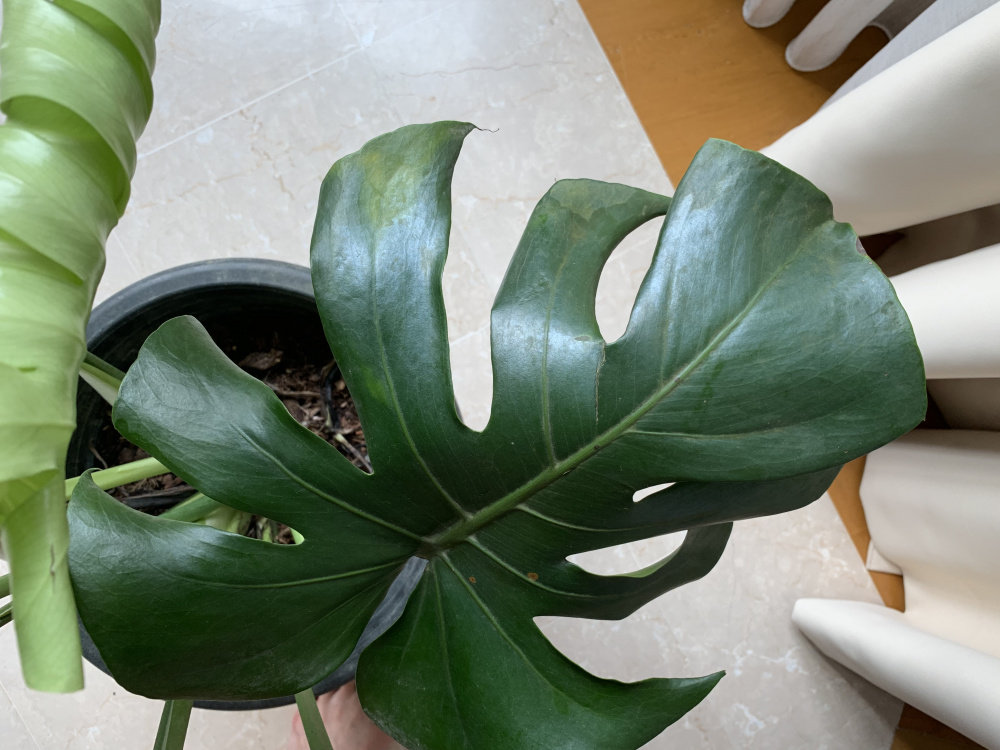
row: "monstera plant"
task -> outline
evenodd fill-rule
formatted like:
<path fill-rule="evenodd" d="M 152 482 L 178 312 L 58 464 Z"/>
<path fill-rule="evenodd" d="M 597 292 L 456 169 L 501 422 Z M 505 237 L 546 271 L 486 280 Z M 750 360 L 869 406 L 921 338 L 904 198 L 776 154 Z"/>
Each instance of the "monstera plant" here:
<path fill-rule="evenodd" d="M 113 413 L 116 429 L 205 494 L 226 505 L 286 523 L 305 538 L 299 545 L 278 546 L 194 524 L 149 517 L 122 506 L 84 478 L 70 500 L 72 575 L 82 617 L 116 679 L 130 691 L 170 700 L 259 698 L 302 691 L 336 668 L 350 653 L 370 616 L 408 559 L 420 556 L 427 566 L 400 619 L 362 653 L 356 677 L 362 705 L 378 724 L 408 748 L 637 748 L 702 700 L 722 674 L 626 683 L 596 678 L 558 653 L 532 621 L 540 615 L 622 619 L 653 598 L 708 573 L 722 553 L 735 520 L 799 508 L 822 494 L 840 465 L 915 426 L 924 410 L 922 365 L 911 331 L 889 283 L 861 252 L 851 227 L 833 221 L 828 199 L 807 181 L 764 157 L 715 140 L 700 150 L 672 199 L 625 186 L 585 180 L 558 181 L 534 209 L 491 313 L 494 393 L 490 422 L 480 433 L 464 425 L 455 408 L 441 282 L 449 238 L 451 175 L 469 124 L 447 122 L 407 127 L 375 139 L 335 164 L 323 184 L 312 244 L 313 282 L 325 332 L 362 419 L 373 471 L 367 474 L 294 420 L 271 390 L 232 364 L 191 317 L 171 320 L 150 336 L 121 385 Z M 657 217 L 664 217 L 657 248 L 623 336 L 610 344 L 601 337 L 593 308 L 598 279 L 610 252 L 629 232 Z M 566 560 L 572 554 L 679 530 L 688 532 L 675 554 L 629 575 L 595 576 Z M 674 484 L 634 503 L 635 491 L 670 481 Z"/>
<path fill-rule="evenodd" d="M 702 700 L 722 674 L 623 683 L 595 678 L 556 651 L 533 623 L 538 615 L 621 619 L 655 597 L 708 573 L 722 553 L 734 520 L 798 508 L 820 495 L 840 465 L 913 427 L 924 411 L 922 367 L 912 334 L 888 282 L 862 253 L 850 228 L 832 221 L 829 201 L 808 182 L 759 155 L 716 140 L 702 148 L 672 199 L 627 187 L 583 180 L 557 182 L 533 213 L 497 298 L 492 323 L 494 398 L 490 423 L 480 433 L 465 426 L 455 408 L 440 279 L 449 236 L 451 173 L 470 124 L 414 125 L 383 136 L 335 164 L 323 186 L 311 253 L 316 297 L 328 339 L 362 419 L 373 471 L 365 473 L 294 421 L 273 392 L 232 365 L 192 318 L 173 319 L 151 336 L 115 394 L 114 423 L 124 435 L 215 501 L 285 523 L 301 535 L 299 544 L 279 546 L 201 525 L 141 515 L 111 500 L 88 475 L 75 484 L 67 527 L 62 476 L 78 369 L 100 375 L 101 363 L 84 359 L 83 330 L 103 262 L 103 242 L 125 207 L 138 137 L 150 111 L 157 0 L 4 0 L 0 150 L 0 525 L 12 575 L 0 578 L 0 598 L 14 593 L 13 613 L 27 682 L 45 690 L 69 690 L 81 684 L 73 591 L 84 623 L 119 683 L 136 692 L 167 700 L 159 747 L 176 747 L 193 698 L 249 699 L 304 692 L 348 657 L 375 608 L 409 559 L 423 558 L 424 572 L 400 619 L 361 654 L 357 677 L 361 702 L 377 723 L 409 748 L 636 748 Z M 663 216 L 659 243 L 622 338 L 604 342 L 593 312 L 598 278 L 609 253 L 633 228 Z M 685 541 L 671 557 L 630 575 L 594 576 L 566 560 L 572 554 L 674 531 L 686 531 Z M 636 490 L 673 482 L 637 503 Z M 11 619 L 10 604 L 0 604 L 0 627 Z"/>

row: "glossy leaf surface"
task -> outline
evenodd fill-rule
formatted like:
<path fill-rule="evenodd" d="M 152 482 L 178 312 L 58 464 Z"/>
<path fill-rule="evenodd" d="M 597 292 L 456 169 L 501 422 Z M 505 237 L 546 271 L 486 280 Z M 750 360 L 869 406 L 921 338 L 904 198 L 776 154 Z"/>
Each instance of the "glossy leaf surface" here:
<path fill-rule="evenodd" d="M 923 414 L 923 372 L 911 331 L 887 281 L 857 249 L 851 228 L 832 221 L 828 200 L 807 182 L 757 154 L 717 141 L 703 147 L 672 200 L 625 186 L 578 180 L 556 183 L 533 213 L 494 305 L 492 324 L 495 389 L 491 421 L 481 433 L 464 426 L 455 410 L 440 280 L 450 228 L 450 174 L 470 125 L 440 123 L 400 129 L 337 163 L 324 182 L 313 240 L 313 282 L 328 338 L 358 408 L 375 472 L 367 476 L 291 420 L 275 396 L 229 363 L 192 319 L 171 320 L 149 339 L 123 383 L 114 414 L 118 428 L 210 497 L 285 522 L 305 534 L 305 544 L 283 549 L 185 524 L 137 517 L 91 487 L 80 487 L 71 504 L 73 573 L 85 621 L 115 675 L 129 689 L 160 697 L 255 697 L 297 690 L 334 668 L 406 556 L 417 552 L 430 562 L 400 621 L 362 653 L 357 677 L 362 703 L 379 724 L 410 748 L 637 748 L 700 701 L 721 676 L 624 683 L 594 677 L 556 652 L 532 622 L 539 615 L 623 618 L 662 593 L 707 574 L 721 555 L 734 520 L 798 508 L 821 495 L 840 465 L 911 428 Z M 657 250 L 622 339 L 603 341 L 593 311 L 601 266 L 621 239 L 644 222 L 666 215 Z M 570 554 L 686 529 L 684 544 L 666 560 L 630 575 L 595 576 L 566 561 Z M 199 665 L 192 677 L 169 665 L 191 652 Z M 633 492 L 665 481 L 676 483 L 638 503 Z M 95 548 L 108 534 L 116 539 L 113 559 Z M 251 676 L 262 652 L 270 669 Z"/>
<path fill-rule="evenodd" d="M 82 688 L 82 671 L 76 617 L 66 564 L 68 540 L 62 479 L 67 446 L 75 424 L 75 397 L 79 367 L 85 352 L 84 331 L 96 288 L 104 267 L 104 242 L 124 209 L 136 160 L 135 143 L 147 121 L 152 103 L 151 75 L 159 16 L 159 0 L 4 0 L 0 105 L 7 119 L 0 127 L 0 497 L 0 529 L 11 567 L 18 644 L 26 682 L 37 689 L 58 691 Z"/>

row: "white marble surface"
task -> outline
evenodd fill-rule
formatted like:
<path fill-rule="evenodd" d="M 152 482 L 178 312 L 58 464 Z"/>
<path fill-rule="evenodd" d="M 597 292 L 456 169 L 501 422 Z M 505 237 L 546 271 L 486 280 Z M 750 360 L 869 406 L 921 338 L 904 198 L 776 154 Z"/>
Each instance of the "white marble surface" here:
<path fill-rule="evenodd" d="M 272 257 L 305 264 L 320 180 L 332 162 L 380 133 L 409 122 L 465 118 L 493 131 L 472 134 L 456 172 L 451 256 L 444 272 L 458 401 L 471 425 L 485 424 L 489 407 L 488 307 L 531 208 L 555 179 L 582 176 L 625 182 L 656 191 L 670 191 L 668 180 L 578 5 L 572 0 L 343 0 L 289 5 L 255 0 L 164 0 L 154 116 L 142 141 L 132 203 L 108 247 L 108 266 L 99 299 L 150 273 L 197 259 L 233 256 Z M 730 674 L 698 709 L 647 746 L 651 748 L 888 748 L 900 704 L 818 656 L 790 625 L 791 604 L 798 595 L 826 595 L 874 601 L 877 597 L 828 500 L 796 513 L 740 524 L 719 567 L 703 581 L 655 602 L 621 623 L 549 622 L 543 625 L 556 644 L 596 673 L 632 680 L 654 675 L 695 675 L 726 668 Z M 126 694 L 92 669 L 84 693 L 51 697 L 28 691 L 20 681 L 10 627 L 0 631 L 0 741 L 4 750 L 148 747 L 156 730 L 158 704 Z M 195 712 L 188 747 L 277 750 L 288 729 L 289 708 L 243 716 Z M 647 227 L 615 253 L 600 284 L 598 310 L 608 337 L 622 331 L 656 231 Z M 634 555 L 655 555 L 671 542 L 658 540 L 595 555 L 597 565 L 635 563 Z"/>

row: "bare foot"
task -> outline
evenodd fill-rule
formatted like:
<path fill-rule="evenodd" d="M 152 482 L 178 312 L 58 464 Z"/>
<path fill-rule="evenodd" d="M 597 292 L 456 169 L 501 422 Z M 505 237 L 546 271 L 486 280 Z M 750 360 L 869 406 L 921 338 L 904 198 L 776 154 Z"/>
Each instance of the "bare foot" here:
<path fill-rule="evenodd" d="M 334 750 L 406 750 L 371 721 L 362 709 L 357 695 L 355 683 L 352 681 L 332 692 L 317 697 L 317 704 L 333 746 Z M 299 715 L 296 713 L 293 719 L 291 735 L 286 746 L 286 750 L 308 750 L 308 745 Z"/>

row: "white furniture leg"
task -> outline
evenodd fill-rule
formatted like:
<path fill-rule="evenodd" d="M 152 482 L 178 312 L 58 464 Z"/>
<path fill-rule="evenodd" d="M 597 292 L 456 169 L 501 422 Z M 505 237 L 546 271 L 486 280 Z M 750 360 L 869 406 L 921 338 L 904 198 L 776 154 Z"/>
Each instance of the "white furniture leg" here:
<path fill-rule="evenodd" d="M 894 0 L 830 0 L 791 43 L 786 48 L 785 58 L 791 68 L 801 71 L 815 71 L 827 67 L 839 57 L 853 39 L 891 4 Z"/>
<path fill-rule="evenodd" d="M 745 0 L 743 7 L 743 18 L 748 25 L 755 28 L 763 28 L 771 26 L 780 21 L 794 4 L 795 0 Z"/>

